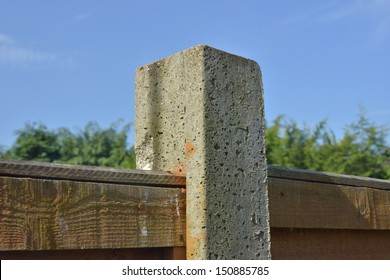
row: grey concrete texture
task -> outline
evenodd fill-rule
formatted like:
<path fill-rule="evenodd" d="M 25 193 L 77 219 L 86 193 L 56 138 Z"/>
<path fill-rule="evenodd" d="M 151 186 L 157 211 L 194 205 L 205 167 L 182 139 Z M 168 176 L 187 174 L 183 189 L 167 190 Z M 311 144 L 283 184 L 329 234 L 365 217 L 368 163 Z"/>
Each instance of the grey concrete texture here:
<path fill-rule="evenodd" d="M 161 60 L 138 68 L 136 72 L 136 142 L 137 168 L 152 170 L 162 170 L 186 174 L 187 208 L 187 226 L 186 239 L 188 259 L 270 259 L 270 240 L 267 183 L 267 170 L 264 137 L 265 136 L 263 91 L 260 67 L 256 62 L 203 45 L 198 45 Z"/>

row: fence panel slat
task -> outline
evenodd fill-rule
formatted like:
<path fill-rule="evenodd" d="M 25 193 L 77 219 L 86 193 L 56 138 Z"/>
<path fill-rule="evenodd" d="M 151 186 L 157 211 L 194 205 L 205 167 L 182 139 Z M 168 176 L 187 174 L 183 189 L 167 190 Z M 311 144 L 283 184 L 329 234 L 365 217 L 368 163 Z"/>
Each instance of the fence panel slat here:
<path fill-rule="evenodd" d="M 185 246 L 185 194 L 184 189 L 141 186 L 133 186 L 103 183 L 7 177 L 0 177 L 0 250 L 27 250 L 109 248 L 128 248 Z"/>
<path fill-rule="evenodd" d="M 380 189 L 313 182 L 304 181 L 292 179 L 284 179 L 268 177 L 269 190 L 270 218 L 271 227 L 298 228 L 358 229 L 369 229 L 390 230 L 390 191 Z"/>

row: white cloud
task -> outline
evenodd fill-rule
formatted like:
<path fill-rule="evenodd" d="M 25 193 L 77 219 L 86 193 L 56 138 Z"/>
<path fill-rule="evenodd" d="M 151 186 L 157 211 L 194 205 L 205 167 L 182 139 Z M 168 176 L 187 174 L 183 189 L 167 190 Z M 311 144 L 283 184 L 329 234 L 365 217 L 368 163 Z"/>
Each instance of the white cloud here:
<path fill-rule="evenodd" d="M 343 6 L 335 5 L 334 9 L 332 9 L 321 16 L 319 18 L 320 21 L 327 22 L 333 22 L 337 21 L 354 16 L 356 16 L 361 10 L 361 5 L 359 1 L 355 1 L 351 2 L 348 2 L 348 4 Z"/>
<path fill-rule="evenodd" d="M 0 63 L 4 62 L 11 63 L 20 63 L 29 62 L 36 63 L 51 62 L 55 60 L 57 56 L 55 54 L 38 51 L 24 48 L 20 47 L 13 43 L 5 42 L 0 36 Z"/>
<path fill-rule="evenodd" d="M 346 1 L 339 5 L 335 5 L 332 9 L 324 13 L 319 17 L 319 21 L 331 23 L 344 20 L 369 24 L 371 26 L 373 39 L 378 41 L 382 41 L 390 37 L 390 0 L 355 0 L 353 1 Z"/>
<path fill-rule="evenodd" d="M 1 34 L 0 32 L 0 45 L 5 44 L 14 44 L 14 40 L 10 37 L 4 34 Z"/>
<path fill-rule="evenodd" d="M 80 13 L 76 15 L 72 18 L 72 22 L 77 23 L 75 22 L 79 22 L 89 19 L 91 16 L 91 14 L 86 12 L 82 12 L 84 13 Z"/>
<path fill-rule="evenodd" d="M 7 35 L 0 33 L 0 64 L 24 64 L 28 63 L 31 64 L 54 63 L 63 66 L 69 65 L 72 66 L 75 64 L 71 59 L 62 57 L 57 54 L 49 52 L 42 51 L 24 47 L 19 45 L 13 38 Z"/>
<path fill-rule="evenodd" d="M 308 9 L 296 14 L 294 14 L 278 22 L 278 25 L 288 25 L 295 24 L 307 21 L 317 17 L 320 14 L 327 10 L 335 4 L 332 2 L 325 2 L 315 7 Z"/>
<path fill-rule="evenodd" d="M 375 27 L 374 32 L 374 38 L 378 41 L 380 42 L 385 40 L 390 37 L 390 21 L 387 17 L 386 19 L 382 19 Z"/>
<path fill-rule="evenodd" d="M 390 110 L 379 110 L 377 111 L 368 112 L 371 114 L 369 115 L 382 116 L 390 116 Z"/>

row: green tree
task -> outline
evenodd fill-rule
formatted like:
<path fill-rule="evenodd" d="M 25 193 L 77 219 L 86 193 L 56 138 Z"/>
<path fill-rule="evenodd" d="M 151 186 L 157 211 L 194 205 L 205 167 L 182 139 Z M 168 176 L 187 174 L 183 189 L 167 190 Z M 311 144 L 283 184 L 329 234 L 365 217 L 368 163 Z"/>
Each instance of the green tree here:
<path fill-rule="evenodd" d="M 388 128 L 384 126 L 378 126 L 368 120 L 363 111 L 361 111 L 357 122 L 349 125 L 345 130 L 344 136 L 334 147 L 330 158 L 331 160 L 328 166 L 329 170 L 333 165 L 333 171 L 348 174 L 380 178 L 390 178 L 387 161 L 390 157 L 390 150 L 386 143 L 386 137 L 388 132 Z"/>
<path fill-rule="evenodd" d="M 3 157 L 22 160 L 32 160 L 41 161 L 52 162 L 59 159 L 60 157 L 58 141 L 58 137 L 56 133 L 48 130 L 46 126 L 42 124 L 32 123 L 27 123 L 24 129 L 16 131 L 17 137 L 16 141 L 9 151 L 3 152 Z"/>
<path fill-rule="evenodd" d="M 4 145 L 0 145 L 0 159 L 3 158 L 5 153 L 6 153 L 6 149 Z"/>
<path fill-rule="evenodd" d="M 44 124 L 30 123 L 26 124 L 24 129 L 17 131 L 17 138 L 15 143 L 10 150 L 3 152 L 0 156 L 4 158 L 24 160 L 30 160 L 50 162 L 101 166 L 105 166 L 129 168 L 135 168 L 135 155 L 133 147 L 127 148 L 127 136 L 130 128 L 130 124 L 125 125 L 119 129 L 120 122 L 116 122 L 106 129 L 102 129 L 96 122 L 89 122 L 84 129 L 74 133 L 66 128 L 60 128 L 56 130 L 49 130 Z"/>
<path fill-rule="evenodd" d="M 335 140 L 334 134 L 326 128 L 326 122 L 324 121 L 320 122 L 313 130 L 306 126 L 300 129 L 296 122 L 292 120 L 286 120 L 284 116 L 279 116 L 274 120 L 272 125 L 266 129 L 266 139 L 267 159 L 269 163 L 286 167 L 291 167 L 305 169 L 321 169 L 322 165 L 322 160 L 318 152 L 319 148 L 326 143 L 329 145 L 333 145 Z"/>
<path fill-rule="evenodd" d="M 321 171 L 327 171 L 346 174 L 373 177 L 386 179 L 390 178 L 390 167 L 389 163 L 390 155 L 390 149 L 386 142 L 388 128 L 383 126 L 379 126 L 369 121 L 361 109 L 358 121 L 347 126 L 341 139 L 337 140 L 334 134 L 326 125 L 326 121 L 322 121 L 313 129 L 306 127 L 300 128 L 295 121 L 287 121 L 282 115 L 276 118 L 266 132 L 266 145 L 268 162 L 275 165 Z"/>

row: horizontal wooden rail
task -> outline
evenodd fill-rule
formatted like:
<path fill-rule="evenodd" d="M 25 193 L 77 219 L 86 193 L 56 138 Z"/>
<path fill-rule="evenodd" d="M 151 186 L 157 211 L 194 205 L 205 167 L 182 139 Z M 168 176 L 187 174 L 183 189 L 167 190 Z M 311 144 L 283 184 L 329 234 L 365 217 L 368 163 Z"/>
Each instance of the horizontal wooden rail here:
<path fill-rule="evenodd" d="M 355 176 L 339 174 L 327 172 L 323 172 L 306 170 L 291 168 L 287 168 L 276 166 L 268 165 L 268 176 L 271 178 L 275 178 L 293 180 L 310 182 L 315 183 L 324 183 L 338 185 L 342 185 L 354 187 L 363 187 L 377 189 L 390 190 L 390 181 L 366 177 Z"/>
<path fill-rule="evenodd" d="M 131 185 L 142 185 L 171 187 L 185 187 L 185 176 L 176 175 L 168 172 L 156 171 L 135 170 L 112 168 L 105 167 L 87 166 L 48 163 L 24 161 L 4 160 L 0 160 L 0 176 L 25 177 L 43 179 L 68 180 L 75 181 L 83 181 L 90 182 L 122 184 Z"/>

